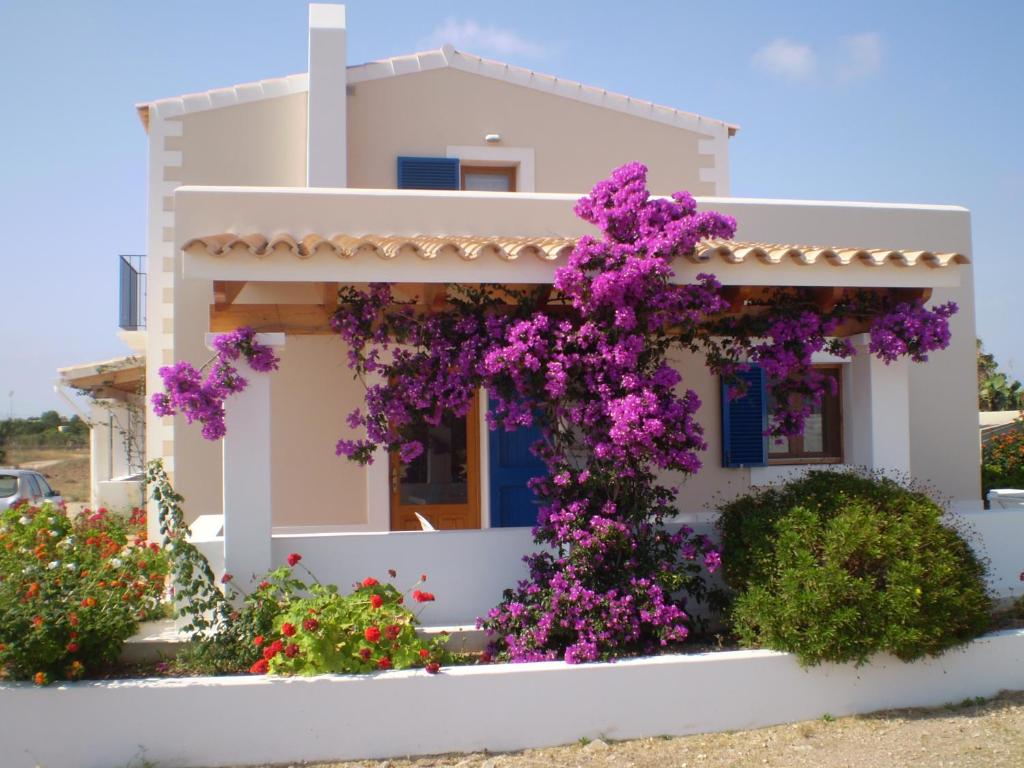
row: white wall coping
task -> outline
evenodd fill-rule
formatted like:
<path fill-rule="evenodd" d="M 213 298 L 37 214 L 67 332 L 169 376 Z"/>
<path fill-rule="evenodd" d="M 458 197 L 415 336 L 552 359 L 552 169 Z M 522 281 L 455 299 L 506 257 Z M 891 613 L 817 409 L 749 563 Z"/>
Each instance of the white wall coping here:
<path fill-rule="evenodd" d="M 1024 629 L 992 633 L 940 657 L 906 664 L 884 655 L 861 667 L 829 664 L 802 669 L 791 654 L 760 650 L 664 656 L 576 666 L 559 662 L 453 667 L 433 677 L 421 670 L 388 672 L 362 676 L 321 676 L 308 678 L 236 677 L 92 681 L 38 688 L 26 683 L 0 684 L 0 744 L 4 745 L 5 768 L 91 768 L 127 764 L 142 753 L 148 761 L 185 767 L 379 758 L 486 750 L 499 752 L 569 743 L 581 738 L 625 739 L 755 728 L 831 715 L 840 716 L 908 706 L 932 706 L 1024 687 Z"/>

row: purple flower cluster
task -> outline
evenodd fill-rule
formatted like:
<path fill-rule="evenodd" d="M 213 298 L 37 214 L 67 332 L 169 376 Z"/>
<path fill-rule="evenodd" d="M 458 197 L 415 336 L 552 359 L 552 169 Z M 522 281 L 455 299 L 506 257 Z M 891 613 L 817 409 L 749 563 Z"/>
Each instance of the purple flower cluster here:
<path fill-rule="evenodd" d="M 189 423 L 200 421 L 203 438 L 216 441 L 225 435 L 224 402 L 227 397 L 245 389 L 247 382 L 239 373 L 234 363 L 243 357 L 254 371 L 267 372 L 277 369 L 279 361 L 270 348 L 255 341 L 255 332 L 250 328 L 241 328 L 215 338 L 213 344 L 216 354 L 206 365 L 198 370 L 185 360 L 159 369 L 165 391 L 152 394 L 151 403 L 155 414 L 159 416 L 183 414 Z M 204 379 L 202 373 L 203 367 L 209 369 Z"/>
<path fill-rule="evenodd" d="M 921 301 L 902 303 L 876 320 L 870 328 L 870 351 L 888 364 L 899 357 L 908 355 L 916 362 L 927 361 L 929 352 L 946 348 L 950 341 L 949 318 L 959 310 L 953 301 L 927 310 Z"/>

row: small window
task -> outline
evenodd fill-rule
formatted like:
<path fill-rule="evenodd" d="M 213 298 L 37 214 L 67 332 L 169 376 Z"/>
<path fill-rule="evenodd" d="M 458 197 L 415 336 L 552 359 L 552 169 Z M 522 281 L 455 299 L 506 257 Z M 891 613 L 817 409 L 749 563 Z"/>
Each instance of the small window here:
<path fill-rule="evenodd" d="M 483 166 L 470 166 L 462 165 L 461 170 L 461 190 L 471 191 L 512 192 L 516 191 L 516 168 L 512 166 L 505 167 Z"/>
<path fill-rule="evenodd" d="M 18 482 L 17 476 L 11 475 L 0 475 L 0 498 L 6 498 L 14 496 L 17 494 Z"/>
<path fill-rule="evenodd" d="M 54 495 L 52 489 L 42 475 L 36 475 L 35 478 L 40 488 L 42 495 L 48 497 Z"/>
<path fill-rule="evenodd" d="M 787 438 L 768 437 L 768 464 L 826 463 L 842 462 L 842 386 L 841 367 L 834 366 L 814 366 L 835 382 L 835 395 L 827 386 L 821 403 L 806 420 L 803 435 Z M 802 401 L 798 396 L 793 405 L 798 408 Z M 772 410 L 772 400 L 770 396 L 768 410 Z"/>
<path fill-rule="evenodd" d="M 27 482 L 27 488 L 29 492 L 29 497 L 36 498 L 43 496 L 35 476 L 30 474 L 28 475 L 24 475 L 23 477 Z"/>

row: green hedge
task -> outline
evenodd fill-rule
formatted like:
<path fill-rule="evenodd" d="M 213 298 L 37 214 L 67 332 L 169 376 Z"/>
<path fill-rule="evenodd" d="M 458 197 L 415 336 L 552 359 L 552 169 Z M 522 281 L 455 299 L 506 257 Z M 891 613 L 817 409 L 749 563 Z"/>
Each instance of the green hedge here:
<path fill-rule="evenodd" d="M 782 487 L 756 491 L 724 506 L 719 522 L 723 548 L 723 573 L 733 597 L 728 616 L 743 645 L 767 647 L 795 653 L 802 664 L 811 665 L 826 661 L 864 663 L 873 653 L 888 651 L 906 662 L 926 655 L 937 655 L 986 631 L 992 605 L 985 586 L 985 568 L 962 537 L 940 522 L 944 511 L 925 495 L 888 479 L 854 473 L 815 471 Z"/>

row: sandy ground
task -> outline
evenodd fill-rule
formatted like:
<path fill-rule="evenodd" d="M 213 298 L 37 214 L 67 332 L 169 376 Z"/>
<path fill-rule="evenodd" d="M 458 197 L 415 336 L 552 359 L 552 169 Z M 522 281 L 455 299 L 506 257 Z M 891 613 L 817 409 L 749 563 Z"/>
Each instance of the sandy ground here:
<path fill-rule="evenodd" d="M 1024 692 L 1016 692 L 985 701 L 969 701 L 935 709 L 899 710 L 834 720 L 826 715 L 820 720 L 741 732 L 615 742 L 598 741 L 506 754 L 449 755 L 414 759 L 315 764 L 315 768 L 427 768 L 431 766 L 458 766 L 462 768 L 517 768 L 613 766 L 624 768 L 694 768 L 708 766 L 715 768 L 942 768 L 1021 768 L 1024 764 Z M 699 692 L 694 693 L 694 703 L 699 706 Z"/>
<path fill-rule="evenodd" d="M 38 470 L 45 476 L 52 487 L 61 492 L 66 501 L 70 503 L 87 501 L 89 497 L 89 449 L 23 449 L 9 448 L 8 453 L 8 465 Z"/>

